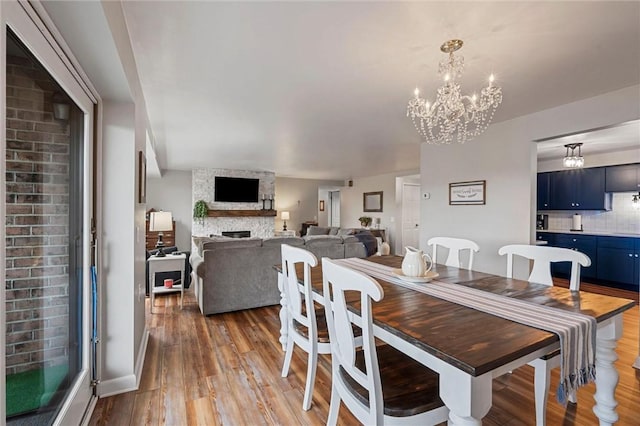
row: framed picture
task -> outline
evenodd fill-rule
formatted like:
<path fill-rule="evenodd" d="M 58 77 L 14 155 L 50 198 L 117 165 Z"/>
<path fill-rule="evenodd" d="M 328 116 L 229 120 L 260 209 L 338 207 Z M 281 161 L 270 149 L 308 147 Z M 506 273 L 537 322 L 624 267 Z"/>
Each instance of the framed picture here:
<path fill-rule="evenodd" d="M 452 183 L 449 184 L 449 205 L 482 205 L 486 204 L 486 183 L 485 179 L 480 181 L 476 181 Z"/>
<path fill-rule="evenodd" d="M 383 212 L 383 191 L 373 192 L 363 193 L 363 212 Z"/>
<path fill-rule="evenodd" d="M 146 203 L 146 159 L 144 153 L 141 151 L 139 151 L 139 161 L 138 192 L 138 203 Z"/>
<path fill-rule="evenodd" d="M 319 203 L 319 211 L 325 211 L 325 202 L 324 200 L 320 200 Z"/>

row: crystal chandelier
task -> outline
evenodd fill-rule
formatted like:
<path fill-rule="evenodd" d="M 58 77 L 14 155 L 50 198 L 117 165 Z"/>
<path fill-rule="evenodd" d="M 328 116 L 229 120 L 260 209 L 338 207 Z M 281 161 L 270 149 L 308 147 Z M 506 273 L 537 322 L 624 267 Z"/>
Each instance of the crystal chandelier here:
<path fill-rule="evenodd" d="M 584 158 L 581 154 L 581 147 L 584 143 L 573 143 L 564 145 L 566 149 L 566 154 L 563 160 L 563 166 L 567 168 L 580 168 L 584 166 Z M 578 149 L 578 153 L 576 156 L 575 150 Z M 571 150 L 571 153 L 568 151 Z"/>
<path fill-rule="evenodd" d="M 492 121 L 495 111 L 502 101 L 502 88 L 493 85 L 494 78 L 493 73 L 489 79 L 489 84 L 481 90 L 479 98 L 475 93 L 471 96 L 462 94 L 456 79 L 461 77 L 464 69 L 464 60 L 462 56 L 455 57 L 453 53 L 462 47 L 464 41 L 455 39 L 446 41 L 439 49 L 443 52 L 449 54 L 448 58 L 439 63 L 439 73 L 444 81 L 444 85 L 437 90 L 436 100 L 432 103 L 419 97 L 419 91 L 416 87 L 414 98 L 409 101 L 407 109 L 407 116 L 411 118 L 418 132 L 428 144 L 449 144 L 455 140 L 459 143 L 463 143 L 483 133 Z"/>

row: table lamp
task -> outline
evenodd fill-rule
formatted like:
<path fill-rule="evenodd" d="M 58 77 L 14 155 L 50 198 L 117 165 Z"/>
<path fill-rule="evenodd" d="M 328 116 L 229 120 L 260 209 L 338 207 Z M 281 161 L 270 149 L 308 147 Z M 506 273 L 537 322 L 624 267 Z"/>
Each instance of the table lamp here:
<path fill-rule="evenodd" d="M 158 240 L 156 244 L 156 249 L 158 249 L 157 257 L 162 257 L 166 256 L 163 250 L 164 246 L 163 237 L 163 231 L 168 231 L 173 230 L 172 217 L 172 212 L 167 212 L 162 211 L 158 212 L 150 212 L 150 225 L 149 230 L 153 232 L 159 232 L 158 236 Z"/>
<path fill-rule="evenodd" d="M 287 230 L 287 226 L 286 221 L 290 219 L 290 213 L 287 211 L 283 211 L 281 214 L 281 218 L 284 222 L 283 228 L 283 232 Z"/>

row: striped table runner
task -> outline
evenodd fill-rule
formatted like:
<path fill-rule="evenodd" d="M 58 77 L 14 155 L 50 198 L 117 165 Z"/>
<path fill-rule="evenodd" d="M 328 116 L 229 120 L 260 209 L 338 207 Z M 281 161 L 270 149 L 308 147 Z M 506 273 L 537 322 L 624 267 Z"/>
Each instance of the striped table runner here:
<path fill-rule="evenodd" d="M 565 404 L 569 393 L 586 384 L 595 380 L 595 343 L 597 324 L 595 319 L 586 315 L 554 308 L 483 291 L 462 285 L 433 281 L 428 285 L 409 282 L 401 279 L 394 273 L 394 268 L 356 258 L 350 258 L 335 261 L 338 263 L 376 278 L 438 298 L 536 328 L 555 333 L 559 336 L 561 353 L 561 379 L 557 394 L 558 401 Z"/>

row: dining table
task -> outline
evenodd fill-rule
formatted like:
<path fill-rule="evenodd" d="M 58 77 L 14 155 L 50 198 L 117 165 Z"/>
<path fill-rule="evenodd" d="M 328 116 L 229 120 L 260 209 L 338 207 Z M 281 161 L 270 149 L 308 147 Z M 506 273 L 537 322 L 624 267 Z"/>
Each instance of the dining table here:
<path fill-rule="evenodd" d="M 383 300 L 372 304 L 373 324 L 375 336 L 440 374 L 440 397 L 450 411 L 448 425 L 479 425 L 492 406 L 492 380 L 560 348 L 558 335 L 445 300 L 377 278 L 384 291 Z M 594 413 L 601 425 L 613 425 L 618 419 L 614 395 L 619 376 L 614 364 L 617 359 L 615 348 L 622 334 L 622 313 L 635 306 L 635 301 L 554 286 L 548 286 L 482 272 L 434 264 L 433 271 L 438 274 L 437 278 L 420 285 L 436 286 L 440 283 L 452 283 L 561 310 L 581 313 L 595 318 L 597 325 L 595 354 L 596 384 Z M 276 265 L 282 307 L 280 311 L 281 328 L 279 340 L 284 350 L 287 339 L 287 302 L 281 267 Z M 322 287 L 323 281 L 321 264 L 310 269 L 314 300 L 323 305 Z M 365 260 L 400 270 L 403 257 L 393 256 L 371 256 Z M 347 295 L 347 303 L 356 323 L 360 308 L 359 294 Z M 303 277 L 301 268 L 297 277 Z"/>

